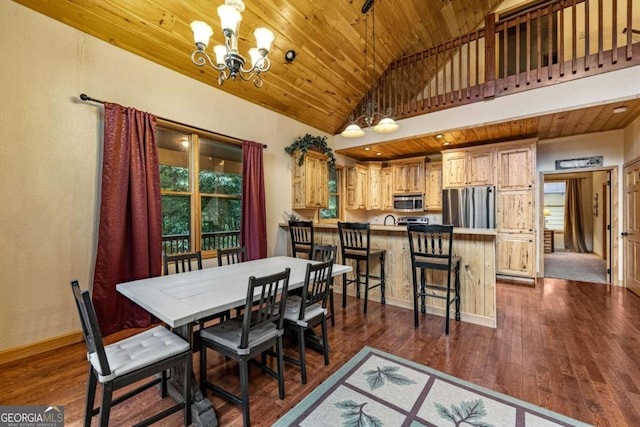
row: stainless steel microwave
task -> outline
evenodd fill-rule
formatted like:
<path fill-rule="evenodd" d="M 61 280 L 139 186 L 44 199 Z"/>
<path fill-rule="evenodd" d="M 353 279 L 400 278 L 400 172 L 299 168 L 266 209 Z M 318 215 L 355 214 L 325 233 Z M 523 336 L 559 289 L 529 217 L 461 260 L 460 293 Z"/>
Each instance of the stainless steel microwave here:
<path fill-rule="evenodd" d="M 424 194 L 414 194 L 410 195 L 393 195 L 393 205 L 394 211 L 407 212 L 420 212 L 424 211 Z"/>

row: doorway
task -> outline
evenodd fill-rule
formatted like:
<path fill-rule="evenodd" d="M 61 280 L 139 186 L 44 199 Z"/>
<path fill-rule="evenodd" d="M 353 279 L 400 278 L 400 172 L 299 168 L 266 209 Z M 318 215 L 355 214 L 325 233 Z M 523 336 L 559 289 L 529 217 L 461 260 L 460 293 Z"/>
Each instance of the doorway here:
<path fill-rule="evenodd" d="M 615 283 L 614 252 L 612 245 L 612 233 L 615 213 L 612 212 L 612 181 L 613 169 L 598 169 L 600 170 L 553 172 L 543 174 L 541 193 L 542 248 L 540 259 L 540 270 L 543 277 L 557 278 L 576 281 L 610 284 Z"/>

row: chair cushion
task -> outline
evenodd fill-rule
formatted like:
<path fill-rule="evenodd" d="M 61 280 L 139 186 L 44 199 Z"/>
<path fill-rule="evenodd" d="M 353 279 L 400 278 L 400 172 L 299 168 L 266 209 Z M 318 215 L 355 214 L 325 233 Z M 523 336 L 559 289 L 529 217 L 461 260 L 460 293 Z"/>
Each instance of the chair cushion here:
<path fill-rule="evenodd" d="M 309 321 L 323 315 L 326 315 L 326 309 L 319 304 L 316 303 L 306 307 L 304 319 L 300 320 L 299 316 L 302 298 L 296 295 L 288 297 L 286 304 L 284 315 L 285 320 L 299 325 L 303 327 L 308 327 Z"/>
<path fill-rule="evenodd" d="M 242 331 L 242 317 L 238 317 L 206 328 L 201 331 L 201 338 L 204 340 L 209 340 L 230 349 L 240 355 L 250 355 L 252 348 L 257 346 L 269 340 L 277 337 L 283 334 L 283 330 L 278 330 L 275 323 L 265 323 L 249 331 L 248 348 L 239 348 L 240 344 Z"/>
<path fill-rule="evenodd" d="M 190 349 L 190 344 L 179 336 L 162 326 L 158 326 L 104 347 L 110 370 L 111 375 L 101 375 L 100 366 L 96 352 L 89 354 L 88 358 L 98 375 L 98 379 L 102 384 L 115 378 L 134 371 L 175 355 Z"/>

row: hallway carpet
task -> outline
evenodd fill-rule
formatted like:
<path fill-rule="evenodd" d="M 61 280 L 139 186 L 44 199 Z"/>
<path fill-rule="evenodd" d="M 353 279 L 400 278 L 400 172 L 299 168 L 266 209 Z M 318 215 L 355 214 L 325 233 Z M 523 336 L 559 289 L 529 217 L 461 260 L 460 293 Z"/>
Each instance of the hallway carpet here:
<path fill-rule="evenodd" d="M 560 252 L 552 252 L 554 253 L 544 255 L 544 267 L 545 277 L 596 283 L 607 283 L 606 272 L 606 261 L 596 255 L 588 253 Z"/>

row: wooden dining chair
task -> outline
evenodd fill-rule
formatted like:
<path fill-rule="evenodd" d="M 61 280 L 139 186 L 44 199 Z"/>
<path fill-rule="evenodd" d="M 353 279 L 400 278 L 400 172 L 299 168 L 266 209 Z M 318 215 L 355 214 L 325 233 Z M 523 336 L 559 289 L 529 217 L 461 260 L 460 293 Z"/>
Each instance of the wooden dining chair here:
<path fill-rule="evenodd" d="M 167 275 L 172 273 L 182 273 L 188 271 L 192 271 L 197 268 L 199 271 L 203 268 L 201 252 L 197 250 L 197 252 L 184 253 L 168 255 L 163 252 L 164 275 Z"/>
<path fill-rule="evenodd" d="M 335 262 L 336 257 L 337 253 L 337 247 L 334 245 L 314 245 L 314 250 L 312 255 L 312 259 L 316 261 L 323 261 L 321 262 L 331 261 Z M 331 325 L 335 327 L 335 316 L 334 293 L 334 284 L 332 279 L 329 289 L 328 299 L 329 299 L 329 313 L 326 318 L 331 320 Z"/>
<path fill-rule="evenodd" d="M 249 361 L 257 363 L 261 370 L 278 380 L 279 398 L 284 400 L 284 369 L 282 336 L 284 332 L 283 321 L 290 274 L 290 268 L 286 268 L 284 271 L 259 278 L 252 276 L 249 280 L 243 315 L 206 328 L 201 331 L 200 372 L 200 387 L 204 395 L 208 389 L 218 395 L 242 407 L 244 426 L 250 426 L 249 393 Z M 207 349 L 212 349 L 227 357 L 237 361 L 239 365 L 241 393 L 236 395 L 220 387 L 207 378 Z M 264 363 L 260 364 L 253 358 L 257 355 L 263 355 L 263 362 L 265 362 L 263 353 L 275 356 L 277 367 L 276 372 Z M 275 345 L 275 352 L 270 351 Z"/>
<path fill-rule="evenodd" d="M 299 254 L 306 254 L 306 259 L 311 259 L 314 245 L 314 230 L 312 221 L 290 221 L 288 222 L 291 241 L 292 256 L 297 258 Z"/>
<path fill-rule="evenodd" d="M 247 261 L 247 256 L 246 249 L 243 245 L 243 247 L 221 248 L 216 249 L 217 255 L 218 266 L 233 264 L 235 264 Z"/>
<path fill-rule="evenodd" d="M 370 289 L 380 287 L 381 293 L 381 304 L 385 304 L 385 266 L 386 250 L 373 248 L 371 244 L 370 223 L 344 222 L 338 222 L 338 226 L 341 248 L 342 263 L 347 264 L 348 260 L 352 260 L 355 264 L 353 279 L 348 277 L 347 273 L 343 274 L 343 290 L 342 307 L 346 307 L 347 287 L 350 284 L 354 284 L 356 289 L 356 297 L 360 299 L 360 286 L 364 285 L 364 307 L 363 311 L 365 315 L 367 311 L 368 294 Z M 372 271 L 372 261 L 379 261 L 379 275 L 374 275 Z"/>
<path fill-rule="evenodd" d="M 445 301 L 445 335 L 449 334 L 450 305 L 455 303 L 455 320 L 460 321 L 460 283 L 459 274 L 461 258 L 452 254 L 453 242 L 453 225 L 437 225 L 409 224 L 407 228 L 411 260 L 413 285 L 414 315 L 414 327 L 418 327 L 418 303 L 420 299 L 420 312 L 426 313 L 425 297 L 441 299 Z M 452 274 L 455 279 L 452 284 Z"/>
<path fill-rule="evenodd" d="M 326 306 L 332 279 L 333 260 L 331 259 L 325 262 L 314 264 L 309 263 L 306 268 L 305 279 L 300 296 L 294 295 L 287 299 L 284 315 L 284 324 L 285 330 L 290 330 L 297 333 L 297 338 L 299 355 L 298 359 L 285 355 L 285 361 L 292 363 L 300 367 L 302 385 L 307 383 L 306 369 L 305 344 L 305 332 L 317 325 L 321 324 L 322 334 L 321 339 L 325 366 L 329 364 L 329 352 L 326 317 Z"/>
<path fill-rule="evenodd" d="M 99 426 L 108 427 L 111 408 L 156 384 L 161 383 L 161 398 L 167 397 L 167 370 L 174 367 L 182 367 L 186 373 L 191 373 L 193 352 L 189 343 L 163 326 L 157 326 L 107 346 L 103 344 L 102 337 L 93 305 L 88 291 L 81 291 L 77 281 L 72 281 L 71 285 L 79 315 L 88 352 L 87 356 L 90 365 L 85 407 L 84 426 L 91 427 L 92 416 L 100 414 Z M 183 385 L 183 401 L 143 421 L 139 425 L 149 425 L 182 409 L 184 410 L 184 426 L 191 425 L 191 374 L 185 374 Z M 151 380 L 113 400 L 114 391 L 153 376 Z M 98 382 L 102 385 L 101 407 L 94 408 L 96 387 Z"/>

